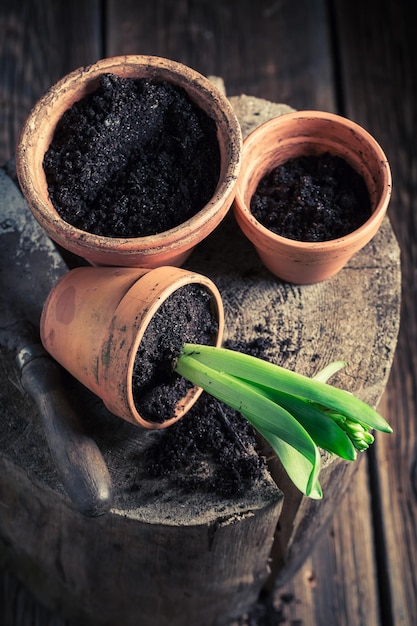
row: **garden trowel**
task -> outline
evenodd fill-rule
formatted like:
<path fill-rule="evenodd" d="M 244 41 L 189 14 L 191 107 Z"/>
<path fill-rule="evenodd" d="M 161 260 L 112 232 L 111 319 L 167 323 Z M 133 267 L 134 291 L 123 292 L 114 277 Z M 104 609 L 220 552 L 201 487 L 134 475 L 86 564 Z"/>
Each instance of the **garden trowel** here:
<path fill-rule="evenodd" d="M 112 493 L 110 476 L 101 452 L 93 439 L 85 432 L 79 419 L 66 397 L 60 374 L 60 367 L 42 347 L 39 337 L 39 322 L 43 304 L 50 290 L 67 268 L 54 245 L 34 219 L 20 191 L 11 178 L 0 167 L 0 344 L 15 352 L 23 388 L 35 400 L 43 425 L 51 453 L 63 484 L 75 507 L 82 513 L 89 516 L 98 516 L 108 511 L 111 505 Z"/>

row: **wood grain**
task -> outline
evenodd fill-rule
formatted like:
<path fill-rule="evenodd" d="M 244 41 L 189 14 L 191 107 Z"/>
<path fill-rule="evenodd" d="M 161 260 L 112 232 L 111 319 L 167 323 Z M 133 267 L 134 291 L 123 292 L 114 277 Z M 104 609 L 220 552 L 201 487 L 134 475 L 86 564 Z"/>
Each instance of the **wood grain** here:
<path fill-rule="evenodd" d="M 275 102 L 284 102 L 295 108 L 321 108 L 331 110 L 335 107 L 332 80 L 332 68 L 326 19 L 326 2 L 322 0 L 282 0 L 278 2 L 243 0 L 200 0 L 196 2 L 191 0 L 147 2 L 141 4 L 140 11 L 135 0 L 109 0 L 108 5 L 108 23 L 113 26 L 108 30 L 106 48 L 107 54 L 153 54 L 168 57 L 187 64 L 204 74 L 222 76 L 230 96 L 246 94 Z"/>
<path fill-rule="evenodd" d="M 91 63 L 99 58 L 102 52 L 101 39 L 101 20 L 98 1 L 85 2 L 79 0 L 69 3 L 58 3 L 51 0 L 36 2 L 29 0 L 22 0 L 17 3 L 2 0 L 0 4 L 0 56 L 3 70 L 0 87 L 1 100 L 0 117 L 0 165 L 3 166 L 14 154 L 18 134 L 25 119 L 36 100 L 56 81 L 66 73 L 82 65 Z"/>
<path fill-rule="evenodd" d="M 284 626 L 300 622 L 305 626 L 323 625 L 328 623 L 340 626 L 364 626 L 380 624 L 380 617 L 377 575 L 375 561 L 373 532 L 369 522 L 371 510 L 367 476 L 366 457 L 361 462 L 357 473 L 332 522 L 311 556 L 302 566 L 299 572 L 289 584 L 284 586 L 276 596 L 285 618 Z"/>

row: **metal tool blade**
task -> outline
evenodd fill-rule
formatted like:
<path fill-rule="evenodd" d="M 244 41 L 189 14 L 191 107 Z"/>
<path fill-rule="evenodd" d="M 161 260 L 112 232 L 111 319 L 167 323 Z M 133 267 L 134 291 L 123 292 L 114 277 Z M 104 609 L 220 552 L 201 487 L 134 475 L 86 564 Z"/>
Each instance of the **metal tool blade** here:
<path fill-rule="evenodd" d="M 39 323 L 43 304 L 52 287 L 68 269 L 54 245 L 33 217 L 27 204 L 17 186 L 4 170 L 0 168 L 0 343 L 16 353 L 16 361 L 21 370 L 22 386 L 36 402 L 52 456 L 66 490 L 78 510 L 86 515 L 96 516 L 106 512 L 111 506 L 112 491 L 110 477 L 102 455 L 95 442 L 85 431 L 77 415 L 65 395 L 58 365 L 42 348 L 39 337 Z"/>

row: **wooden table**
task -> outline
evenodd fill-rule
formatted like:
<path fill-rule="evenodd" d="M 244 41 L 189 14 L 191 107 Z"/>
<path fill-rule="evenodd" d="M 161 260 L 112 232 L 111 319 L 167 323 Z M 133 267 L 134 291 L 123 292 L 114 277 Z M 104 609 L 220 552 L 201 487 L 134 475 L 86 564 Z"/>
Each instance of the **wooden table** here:
<path fill-rule="evenodd" d="M 331 624 L 391 626 L 417 623 L 416 544 L 416 441 L 414 418 L 416 411 L 416 306 L 415 302 L 416 230 L 414 198 L 417 179 L 415 142 L 417 117 L 413 96 L 417 93 L 417 57 L 414 43 L 415 7 L 409 8 L 406 0 L 395 4 L 376 2 L 308 0 L 273 2 L 203 0 L 199 3 L 159 1 L 137 3 L 126 1 L 56 3 L 23 1 L 18 4 L 0 1 L 1 44 L 1 165 L 12 157 L 18 130 L 35 100 L 55 81 L 70 70 L 105 56 L 132 53 L 158 54 L 187 63 L 206 75 L 223 75 L 229 96 L 244 93 L 300 108 L 315 108 L 343 113 L 366 127 L 383 145 L 392 166 L 394 181 L 394 194 L 389 214 L 402 251 L 403 292 L 402 323 L 397 353 L 381 409 L 394 428 L 394 435 L 378 437 L 372 451 L 364 458 L 347 495 L 315 550 L 292 580 L 276 594 L 273 605 L 259 612 L 250 624 Z M 64 620 L 40 605 L 9 572 L 3 571 L 1 622 L 8 626 L 65 624 Z"/>

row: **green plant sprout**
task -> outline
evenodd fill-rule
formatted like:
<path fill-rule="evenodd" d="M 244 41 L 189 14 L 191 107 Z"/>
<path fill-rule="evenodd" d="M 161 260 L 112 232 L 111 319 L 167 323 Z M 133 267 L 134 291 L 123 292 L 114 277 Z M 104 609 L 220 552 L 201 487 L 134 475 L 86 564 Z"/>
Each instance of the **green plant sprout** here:
<path fill-rule="evenodd" d="M 366 450 L 375 439 L 369 430 L 377 430 L 388 433 L 392 433 L 392 428 L 379 413 L 349 392 L 329 385 L 326 380 L 347 364 L 341 361 L 331 363 L 312 378 L 299 374 L 264 360 L 228 349 L 185 343 L 175 366 L 176 372 L 214 397 L 240 412 L 265 439 L 277 455 L 291 480 L 302 493 L 314 499 L 322 499 L 322 491 L 319 480 L 321 458 L 319 447 L 346 460 L 355 460 L 359 451 Z"/>

